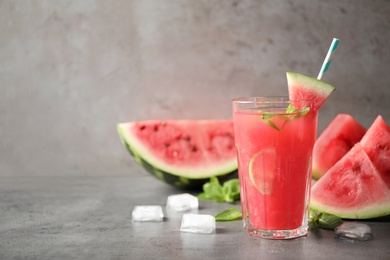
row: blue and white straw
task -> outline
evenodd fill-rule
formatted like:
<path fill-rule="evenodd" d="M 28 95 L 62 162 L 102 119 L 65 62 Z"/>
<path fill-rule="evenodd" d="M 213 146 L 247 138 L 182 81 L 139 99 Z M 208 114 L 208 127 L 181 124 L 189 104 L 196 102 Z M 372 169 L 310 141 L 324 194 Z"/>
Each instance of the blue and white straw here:
<path fill-rule="evenodd" d="M 318 76 L 317 79 L 320 81 L 323 75 L 328 69 L 332 60 L 331 58 L 339 43 L 339 39 L 335 38 L 333 38 L 333 40 L 331 44 L 329 49 L 322 66 Z"/>

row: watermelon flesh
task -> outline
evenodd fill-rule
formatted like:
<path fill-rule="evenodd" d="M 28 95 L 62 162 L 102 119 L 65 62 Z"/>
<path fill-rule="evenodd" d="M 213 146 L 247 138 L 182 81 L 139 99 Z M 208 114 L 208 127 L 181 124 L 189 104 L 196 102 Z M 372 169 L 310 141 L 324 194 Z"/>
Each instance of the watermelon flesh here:
<path fill-rule="evenodd" d="M 350 115 L 346 114 L 338 114 L 325 129 L 317 139 L 313 149 L 312 175 L 314 179 L 318 180 L 358 142 L 359 142 L 367 130 Z"/>
<path fill-rule="evenodd" d="M 386 184 L 390 189 L 390 127 L 386 123 L 381 116 L 378 116 L 365 134 L 360 142 L 363 148 L 371 160 Z"/>
<path fill-rule="evenodd" d="M 145 121 L 131 122 L 118 124 L 117 129 L 122 142 L 136 161 L 148 171 L 159 179 L 164 181 L 172 185 L 182 188 L 200 188 L 211 176 L 222 176 L 236 174 L 237 166 L 236 151 L 234 143 L 233 124 L 231 120 L 169 120 L 165 121 L 157 120 L 149 120 Z"/>
<path fill-rule="evenodd" d="M 288 85 L 289 99 L 292 100 L 304 100 L 313 102 L 312 109 L 318 111 L 322 106 L 325 102 L 329 96 L 335 89 L 334 87 L 323 81 L 302 74 L 291 72 L 286 73 Z"/>
<path fill-rule="evenodd" d="M 329 213 L 343 218 L 354 219 L 366 219 L 376 217 L 385 216 L 390 214 L 390 191 L 361 145 L 358 143 L 340 160 L 318 181 L 313 186 L 311 190 L 311 197 L 310 206 L 312 210 Z"/>

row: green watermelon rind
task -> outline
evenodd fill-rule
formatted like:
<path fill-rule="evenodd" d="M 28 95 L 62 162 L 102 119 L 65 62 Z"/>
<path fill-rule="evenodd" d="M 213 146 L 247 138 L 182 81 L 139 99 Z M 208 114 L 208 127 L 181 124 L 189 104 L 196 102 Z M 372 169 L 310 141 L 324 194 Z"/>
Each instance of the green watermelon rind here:
<path fill-rule="evenodd" d="M 320 212 L 324 212 L 346 219 L 368 219 L 386 216 L 390 214 L 390 200 L 374 203 L 358 209 L 342 209 L 324 205 L 323 204 L 313 200 L 310 200 L 310 209 L 316 211 Z"/>
<path fill-rule="evenodd" d="M 182 168 L 182 169 L 165 164 L 154 156 L 150 154 L 147 150 L 127 129 L 128 123 L 121 123 L 117 125 L 117 130 L 122 143 L 130 154 L 140 166 L 141 166 L 148 172 L 160 180 L 176 187 L 181 188 L 199 188 L 213 176 L 220 178 L 222 180 L 231 178 L 237 176 L 237 160 L 233 159 L 229 161 L 224 165 L 218 165 L 214 167 L 202 168 L 196 170 L 189 168 Z"/>
<path fill-rule="evenodd" d="M 328 97 L 335 89 L 333 86 L 321 80 L 307 76 L 303 74 L 292 72 L 286 72 L 287 79 L 289 88 L 289 93 L 290 99 L 298 99 L 296 98 L 292 98 L 292 92 L 299 90 L 300 92 L 304 91 L 306 94 L 311 93 L 309 94 L 317 99 L 309 101 L 315 101 L 314 110 L 319 110 L 324 103 Z M 301 99 L 303 98 L 298 98 Z"/>

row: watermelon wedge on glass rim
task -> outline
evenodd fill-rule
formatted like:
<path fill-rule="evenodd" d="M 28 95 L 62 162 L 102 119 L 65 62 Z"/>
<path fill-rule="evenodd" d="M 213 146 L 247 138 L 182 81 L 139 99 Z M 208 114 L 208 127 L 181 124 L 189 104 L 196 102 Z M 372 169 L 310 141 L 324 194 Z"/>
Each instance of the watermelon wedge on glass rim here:
<path fill-rule="evenodd" d="M 313 101 L 313 106 L 310 108 L 317 112 L 323 105 L 329 96 L 335 89 L 333 86 L 321 80 L 298 73 L 292 72 L 287 72 L 286 74 L 287 78 L 289 97 L 290 100 L 300 100 Z"/>
<path fill-rule="evenodd" d="M 237 169 L 236 150 L 234 145 L 233 124 L 231 120 L 148 120 L 133 122 L 121 123 L 117 125 L 117 130 L 123 144 L 134 158 L 136 162 L 151 174 L 161 181 L 180 188 L 189 189 L 200 189 L 205 182 L 209 181 L 210 177 L 218 177 L 224 180 L 237 176 Z"/>
<path fill-rule="evenodd" d="M 321 68 L 317 78 L 310 77 L 299 73 L 289 72 L 286 73 L 287 75 L 289 98 L 291 100 L 304 100 L 313 102 L 312 109 L 317 112 L 322 106 L 325 102 L 329 96 L 335 89 L 334 87 L 327 83 L 321 80 L 323 75 L 328 69 L 330 65 L 332 60 L 331 58 L 337 48 L 340 39 L 334 38 L 333 39 L 330 46 Z"/>

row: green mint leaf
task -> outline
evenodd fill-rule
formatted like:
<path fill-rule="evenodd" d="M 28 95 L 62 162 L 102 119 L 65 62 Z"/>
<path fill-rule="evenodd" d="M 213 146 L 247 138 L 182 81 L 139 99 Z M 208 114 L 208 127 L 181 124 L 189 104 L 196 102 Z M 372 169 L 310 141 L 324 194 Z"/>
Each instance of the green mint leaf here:
<path fill-rule="evenodd" d="M 229 202 L 233 202 L 240 199 L 240 188 L 239 181 L 237 178 L 226 181 L 225 183 L 224 183 L 222 188 L 224 196 L 224 201 Z"/>
<path fill-rule="evenodd" d="M 235 208 L 230 208 L 230 209 L 223 211 L 216 215 L 215 218 L 216 221 L 230 221 L 235 220 L 242 217 L 242 213 L 240 211 Z"/>
<path fill-rule="evenodd" d="M 289 105 L 286 110 L 286 114 L 292 114 L 290 115 L 285 115 L 286 120 L 293 120 L 301 117 L 305 115 L 310 111 L 310 107 L 306 107 L 299 109 L 296 107 Z"/>
<path fill-rule="evenodd" d="M 324 212 L 319 212 L 311 211 L 310 214 L 309 226 L 313 228 L 318 228 L 334 230 L 336 227 L 343 223 L 342 219 L 338 217 L 328 213 Z"/>
<path fill-rule="evenodd" d="M 287 115 L 288 114 L 294 113 L 299 109 L 293 106 L 289 105 L 286 110 Z"/>
<path fill-rule="evenodd" d="M 204 192 L 201 193 L 196 196 L 200 199 L 207 200 L 212 200 L 213 198 L 209 195 Z"/>
<path fill-rule="evenodd" d="M 289 121 L 296 119 L 305 115 L 310 111 L 310 107 L 306 107 L 299 109 L 296 107 L 289 105 L 286 109 L 286 111 L 284 115 L 279 114 L 267 113 L 262 114 L 261 119 L 268 125 L 278 131 L 282 131 L 281 130 L 285 124 Z M 281 127 L 278 126 L 272 121 L 270 119 L 277 116 L 285 120 Z"/>
<path fill-rule="evenodd" d="M 294 119 L 297 118 L 304 116 L 310 111 L 310 107 L 305 107 L 301 109 L 300 109 L 298 114 L 294 116 Z"/>
<path fill-rule="evenodd" d="M 262 115 L 262 119 L 265 120 L 267 120 L 278 115 L 279 114 L 268 113 L 264 112 Z"/>
<path fill-rule="evenodd" d="M 199 194 L 198 197 L 198 198 L 202 199 L 215 200 L 219 202 L 223 202 L 224 201 L 224 197 L 222 187 L 217 177 L 211 177 L 209 182 L 205 183 L 203 186 L 203 193 Z"/>
<path fill-rule="evenodd" d="M 325 229 L 334 229 L 338 226 L 343 223 L 342 219 L 336 216 L 332 215 L 328 213 L 322 213 L 322 215 L 319 220 L 319 227 Z"/>
<path fill-rule="evenodd" d="M 313 228 L 317 228 L 318 227 L 319 217 L 319 213 L 316 212 L 311 210 L 310 209 L 309 225 L 309 227 Z"/>
<path fill-rule="evenodd" d="M 209 182 L 205 183 L 203 186 L 203 193 L 198 194 L 198 199 L 214 200 L 218 202 L 233 202 L 240 199 L 240 189 L 239 182 L 237 178 L 226 181 L 222 186 L 219 181 L 217 177 L 211 177 Z"/>

